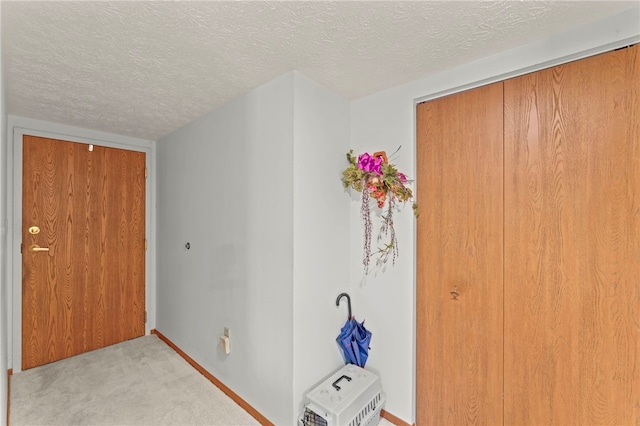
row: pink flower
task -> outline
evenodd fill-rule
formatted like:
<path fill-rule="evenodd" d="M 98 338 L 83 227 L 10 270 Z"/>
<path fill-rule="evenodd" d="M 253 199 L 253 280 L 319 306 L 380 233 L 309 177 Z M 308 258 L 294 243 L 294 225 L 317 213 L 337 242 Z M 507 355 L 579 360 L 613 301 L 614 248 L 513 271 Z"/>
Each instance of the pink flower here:
<path fill-rule="evenodd" d="M 369 153 L 362 153 L 358 158 L 358 168 L 366 172 L 373 172 L 379 175 L 382 175 L 381 166 L 383 161 L 381 157 L 373 158 Z"/>
<path fill-rule="evenodd" d="M 399 179 L 403 184 L 407 182 L 407 176 L 400 172 L 398 172 L 397 175 Z"/>

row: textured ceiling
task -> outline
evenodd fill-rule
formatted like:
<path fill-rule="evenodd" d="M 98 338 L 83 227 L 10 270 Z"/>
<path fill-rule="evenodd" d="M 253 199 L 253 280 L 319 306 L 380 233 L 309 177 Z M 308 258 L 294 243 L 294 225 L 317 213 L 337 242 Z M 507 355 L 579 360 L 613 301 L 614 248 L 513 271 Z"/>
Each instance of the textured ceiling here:
<path fill-rule="evenodd" d="M 7 111 L 11 114 L 148 139 L 155 140 L 279 75 L 294 69 L 349 99 L 360 97 L 597 20 L 636 6 L 638 1 L 603 2 L 595 1 L 480 1 L 472 2 L 444 1 L 326 2 L 322 1 L 274 2 L 215 1 L 205 2 L 136 2 L 10 1 L 2 0 L 2 49 L 7 95 Z"/>

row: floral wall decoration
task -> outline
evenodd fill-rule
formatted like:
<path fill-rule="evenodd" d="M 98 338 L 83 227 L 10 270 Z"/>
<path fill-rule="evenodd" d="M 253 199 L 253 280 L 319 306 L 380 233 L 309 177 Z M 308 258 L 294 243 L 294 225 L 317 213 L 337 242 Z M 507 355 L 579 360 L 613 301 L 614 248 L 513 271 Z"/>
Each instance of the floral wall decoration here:
<path fill-rule="evenodd" d="M 362 194 L 361 213 L 364 226 L 364 245 L 363 262 L 365 274 L 369 273 L 369 260 L 377 254 L 377 264 L 384 264 L 391 256 L 393 265 L 398 255 L 398 244 L 393 221 L 393 212 L 398 202 L 405 203 L 413 198 L 412 190 L 406 185 L 410 183 L 405 174 L 398 171 L 395 165 L 389 163 L 385 152 L 365 153 L 355 157 L 352 150 L 346 154 L 349 165 L 342 173 L 342 178 L 345 188 L 351 187 Z M 376 242 L 383 243 L 373 253 L 371 247 L 372 243 L 373 225 L 371 218 L 370 199 L 375 201 L 378 208 L 387 210 L 382 215 L 382 222 Z M 413 203 L 413 213 L 417 218 L 418 213 L 417 203 Z"/>

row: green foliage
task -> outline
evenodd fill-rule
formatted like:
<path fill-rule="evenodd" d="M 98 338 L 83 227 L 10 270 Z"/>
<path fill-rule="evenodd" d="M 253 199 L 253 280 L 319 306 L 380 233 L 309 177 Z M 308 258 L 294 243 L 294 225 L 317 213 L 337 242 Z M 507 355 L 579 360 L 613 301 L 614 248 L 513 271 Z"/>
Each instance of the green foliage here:
<path fill-rule="evenodd" d="M 358 192 L 362 192 L 364 185 L 364 180 L 366 173 L 362 170 L 357 167 L 357 165 L 352 163 L 342 172 L 344 187 L 351 187 Z"/>

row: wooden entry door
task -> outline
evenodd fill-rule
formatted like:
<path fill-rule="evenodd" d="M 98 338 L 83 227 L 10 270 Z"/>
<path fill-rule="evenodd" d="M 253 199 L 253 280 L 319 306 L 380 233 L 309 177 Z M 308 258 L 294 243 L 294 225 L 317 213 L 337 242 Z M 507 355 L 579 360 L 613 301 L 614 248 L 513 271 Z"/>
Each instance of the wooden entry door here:
<path fill-rule="evenodd" d="M 145 153 L 29 136 L 23 136 L 22 251 L 22 366 L 23 370 L 144 335 L 145 327 Z"/>

